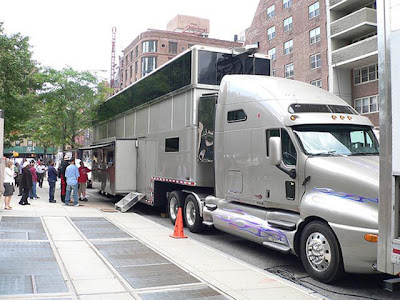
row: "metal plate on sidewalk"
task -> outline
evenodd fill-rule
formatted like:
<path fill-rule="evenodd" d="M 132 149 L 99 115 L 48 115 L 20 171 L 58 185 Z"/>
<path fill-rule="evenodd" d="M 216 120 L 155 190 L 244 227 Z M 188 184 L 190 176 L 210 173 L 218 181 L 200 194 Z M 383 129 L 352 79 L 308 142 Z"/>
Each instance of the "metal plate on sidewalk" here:
<path fill-rule="evenodd" d="M 0 225 L 0 239 L 5 239 L 28 240 L 48 240 L 45 232 L 40 217 L 2 217 Z"/>
<path fill-rule="evenodd" d="M 87 217 L 75 217 L 71 219 L 74 223 L 85 236 L 89 239 L 105 239 L 126 238 L 131 238 L 131 236 L 104 218 L 94 217 L 93 218 Z"/>
<path fill-rule="evenodd" d="M 139 288 L 162 287 L 166 286 L 187 284 L 194 283 L 199 283 L 199 280 L 189 274 L 165 258 L 138 241 L 134 240 L 126 241 L 96 241 L 92 243 L 100 252 L 126 280 L 130 283 L 133 288 Z"/>
<path fill-rule="evenodd" d="M 208 287 L 197 287 L 181 289 L 169 291 L 156 292 L 148 293 L 142 293 L 138 295 L 144 300 L 187 300 L 191 299 L 214 300 L 224 300 L 228 299 L 213 289 L 207 286 Z"/>
<path fill-rule="evenodd" d="M 64 293 L 68 291 L 60 269 L 54 256 L 50 243 L 46 242 L 36 242 L 28 241 L 14 242 L 0 241 L 0 295 L 32 294 L 49 293 Z"/>

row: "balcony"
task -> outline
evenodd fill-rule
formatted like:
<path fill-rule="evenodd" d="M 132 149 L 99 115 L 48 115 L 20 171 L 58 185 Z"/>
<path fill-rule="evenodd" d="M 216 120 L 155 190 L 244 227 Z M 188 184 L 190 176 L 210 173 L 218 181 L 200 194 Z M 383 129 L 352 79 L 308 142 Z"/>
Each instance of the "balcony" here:
<path fill-rule="evenodd" d="M 362 67 L 363 66 L 373 64 L 377 62 L 377 35 L 339 49 L 332 52 L 332 63 L 333 67 L 354 68 Z"/>
<path fill-rule="evenodd" d="M 343 39 L 350 40 L 373 33 L 377 31 L 377 19 L 376 10 L 368 8 L 363 8 L 355 12 L 345 16 L 331 23 L 331 39 Z"/>
<path fill-rule="evenodd" d="M 329 2 L 329 6 L 330 10 L 334 11 L 351 12 L 359 8 L 364 7 L 370 4 L 371 4 L 371 0 L 330 0 Z"/>

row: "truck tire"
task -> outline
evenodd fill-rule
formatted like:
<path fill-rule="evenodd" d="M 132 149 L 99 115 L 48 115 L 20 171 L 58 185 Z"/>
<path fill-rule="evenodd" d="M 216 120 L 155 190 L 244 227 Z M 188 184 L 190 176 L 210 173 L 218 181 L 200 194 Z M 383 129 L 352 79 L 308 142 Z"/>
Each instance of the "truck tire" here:
<path fill-rule="evenodd" d="M 182 192 L 180 191 L 174 191 L 169 194 L 167 206 L 167 210 L 168 216 L 172 224 L 175 225 L 176 217 L 177 219 L 178 208 L 182 206 L 184 200 L 184 196 Z"/>
<path fill-rule="evenodd" d="M 201 232 L 203 229 L 203 219 L 200 215 L 200 208 L 196 199 L 193 195 L 189 194 L 186 198 L 184 208 L 184 218 L 186 226 L 191 232 L 196 233 Z"/>
<path fill-rule="evenodd" d="M 300 244 L 300 256 L 303 266 L 311 277 L 321 282 L 328 283 L 339 279 L 344 273 L 343 261 L 340 246 L 334 233 L 328 225 L 320 221 L 314 221 L 306 225 L 301 235 Z"/>

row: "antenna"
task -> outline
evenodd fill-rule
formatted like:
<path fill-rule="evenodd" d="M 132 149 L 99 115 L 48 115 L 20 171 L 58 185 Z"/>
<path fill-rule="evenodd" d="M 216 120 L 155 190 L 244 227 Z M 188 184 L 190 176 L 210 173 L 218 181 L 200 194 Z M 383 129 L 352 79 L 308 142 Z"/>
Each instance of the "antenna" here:
<path fill-rule="evenodd" d="M 116 27 L 112 27 L 112 44 L 111 57 L 111 61 L 110 80 L 110 88 L 114 89 L 115 83 L 115 50 L 116 32 L 117 31 Z"/>

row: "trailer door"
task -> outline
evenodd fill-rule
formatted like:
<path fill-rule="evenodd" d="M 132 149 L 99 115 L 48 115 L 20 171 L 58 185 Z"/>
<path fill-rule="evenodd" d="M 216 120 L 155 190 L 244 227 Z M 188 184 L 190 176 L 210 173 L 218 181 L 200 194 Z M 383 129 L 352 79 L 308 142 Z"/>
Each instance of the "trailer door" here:
<path fill-rule="evenodd" d="M 146 194 L 147 197 L 149 197 L 151 192 L 151 178 L 155 176 L 156 164 L 158 159 L 157 152 L 157 146 L 155 141 L 146 140 L 145 138 L 140 138 L 142 139 L 138 139 L 138 150 L 137 173 L 137 188 L 138 192 Z"/>

